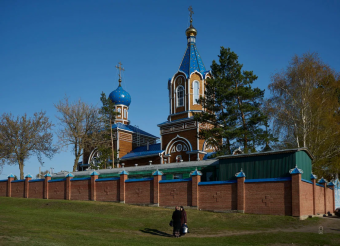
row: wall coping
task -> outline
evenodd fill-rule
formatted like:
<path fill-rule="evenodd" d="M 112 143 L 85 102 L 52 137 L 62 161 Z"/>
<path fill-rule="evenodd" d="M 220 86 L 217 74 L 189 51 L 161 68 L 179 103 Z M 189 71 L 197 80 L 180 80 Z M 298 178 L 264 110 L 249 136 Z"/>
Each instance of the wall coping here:
<path fill-rule="evenodd" d="M 45 180 L 46 179 L 35 179 L 33 180 L 29 180 L 29 183 L 34 182 L 41 182 Z"/>
<path fill-rule="evenodd" d="M 95 182 L 110 181 L 116 181 L 121 179 L 118 177 L 114 177 L 112 178 L 108 178 L 96 179 Z"/>
<path fill-rule="evenodd" d="M 3 179 L 5 180 L 0 180 L 0 182 L 8 182 L 8 179 Z"/>
<path fill-rule="evenodd" d="M 150 181 L 154 179 L 152 178 L 144 178 L 142 179 L 129 179 L 125 180 L 126 183 L 133 182 L 137 182 Z"/>
<path fill-rule="evenodd" d="M 316 183 L 316 185 L 324 188 L 324 186 L 320 184 Z"/>
<path fill-rule="evenodd" d="M 83 178 L 74 178 L 69 181 L 80 181 L 87 180 L 91 180 L 91 178 L 90 177 L 87 177 Z"/>
<path fill-rule="evenodd" d="M 198 185 L 213 185 L 226 184 L 230 184 L 237 183 L 237 180 L 229 180 L 225 181 L 213 181 L 203 182 L 199 182 Z"/>
<path fill-rule="evenodd" d="M 187 178 L 185 179 L 180 179 L 166 180 L 162 180 L 158 182 L 160 183 L 166 183 L 181 182 L 187 182 L 193 180 L 191 178 Z"/>
<path fill-rule="evenodd" d="M 291 177 L 284 177 L 282 178 L 274 178 L 258 179 L 246 179 L 245 182 L 246 183 L 264 182 L 276 182 L 287 181 L 291 181 Z"/>
<path fill-rule="evenodd" d="M 301 181 L 311 184 L 312 184 L 314 183 L 310 181 L 305 179 L 301 179 Z"/>
<path fill-rule="evenodd" d="M 65 178 L 61 179 L 56 179 L 47 181 L 50 183 L 51 182 L 57 182 L 64 181 L 67 179 Z"/>
<path fill-rule="evenodd" d="M 20 182 L 24 182 L 26 180 L 24 179 L 20 180 L 16 180 L 10 181 L 13 183 Z"/>

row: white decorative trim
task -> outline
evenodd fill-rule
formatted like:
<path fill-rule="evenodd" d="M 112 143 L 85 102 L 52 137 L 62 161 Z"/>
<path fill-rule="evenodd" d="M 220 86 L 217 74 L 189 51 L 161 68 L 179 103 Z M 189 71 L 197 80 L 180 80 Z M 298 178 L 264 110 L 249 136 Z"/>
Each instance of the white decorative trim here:
<path fill-rule="evenodd" d="M 199 122 L 197 122 L 197 148 L 195 149 L 199 150 Z M 199 153 L 197 153 L 197 160 L 199 160 Z"/>
<path fill-rule="evenodd" d="M 187 95 L 186 90 L 188 86 L 187 87 L 188 83 L 187 84 L 185 78 L 184 80 L 184 107 L 185 107 L 184 111 L 188 110 L 187 109 L 187 99 L 186 101 Z"/>
<path fill-rule="evenodd" d="M 195 90 L 194 83 L 197 83 L 198 85 L 198 100 L 200 97 L 200 88 L 201 86 L 199 81 L 198 80 L 194 80 L 192 83 L 193 95 L 193 105 L 197 105 L 200 103 L 196 102 L 195 101 L 195 97 L 194 99 L 195 94 Z"/>
<path fill-rule="evenodd" d="M 188 145 L 190 149 L 191 150 L 192 150 L 192 146 L 190 142 L 190 141 L 185 138 L 178 135 L 177 136 L 169 141 L 166 148 L 165 149 L 165 153 L 168 153 L 171 148 L 173 144 L 179 141 L 180 140 L 174 141 L 177 139 L 179 139 L 183 141 L 188 144 Z"/>
<path fill-rule="evenodd" d="M 94 148 L 91 152 L 89 156 L 87 164 L 88 163 L 89 165 L 92 160 L 94 156 L 97 152 L 98 148 Z"/>
<path fill-rule="evenodd" d="M 180 107 L 186 106 L 184 105 L 185 103 L 184 101 L 185 97 L 185 87 L 184 89 L 183 85 L 178 85 L 175 90 L 176 97 L 175 99 L 176 109 Z M 178 106 L 178 99 L 177 97 L 178 91 L 181 86 L 183 89 L 183 104 L 182 106 Z"/>
<path fill-rule="evenodd" d="M 188 86 L 189 84 L 188 91 L 188 111 L 190 111 L 191 105 L 190 101 L 191 97 L 190 96 L 191 92 L 190 94 L 190 78 L 188 78 L 187 80 Z M 189 117 L 189 112 L 188 115 Z"/>
<path fill-rule="evenodd" d="M 120 154 L 119 151 L 120 153 L 119 149 L 120 135 L 118 129 L 117 131 L 117 145 L 116 143 L 117 151 L 116 149 L 117 153 L 117 157 L 120 158 Z M 131 133 L 131 143 L 133 140 L 132 134 Z"/>
<path fill-rule="evenodd" d="M 179 77 L 183 77 L 185 83 L 186 78 L 186 74 L 183 72 L 179 72 L 184 74 L 182 75 L 177 72 L 172 78 L 170 84 L 171 91 L 170 93 L 170 97 L 172 94 L 172 98 L 170 98 L 171 102 L 170 103 L 170 114 L 171 114 L 176 110 L 177 106 L 176 95 L 176 91 L 175 87 L 176 83 L 175 83 Z"/>

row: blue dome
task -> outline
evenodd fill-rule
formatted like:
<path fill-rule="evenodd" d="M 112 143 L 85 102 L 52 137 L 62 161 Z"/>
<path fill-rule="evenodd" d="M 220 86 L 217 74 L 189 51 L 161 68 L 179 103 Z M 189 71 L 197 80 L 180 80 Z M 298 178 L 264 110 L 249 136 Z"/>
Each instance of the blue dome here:
<path fill-rule="evenodd" d="M 119 85 L 118 88 L 110 93 L 109 97 L 113 103 L 118 104 L 122 104 L 126 106 L 129 106 L 131 102 L 131 98 L 130 94 L 126 91 Z"/>

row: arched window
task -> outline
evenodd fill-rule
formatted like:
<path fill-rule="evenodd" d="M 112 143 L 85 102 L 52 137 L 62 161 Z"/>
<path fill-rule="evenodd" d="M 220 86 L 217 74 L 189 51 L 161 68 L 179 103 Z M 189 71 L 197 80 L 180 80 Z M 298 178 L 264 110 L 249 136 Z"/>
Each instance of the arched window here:
<path fill-rule="evenodd" d="M 121 108 L 118 108 L 118 113 L 119 113 L 118 117 L 121 117 Z"/>
<path fill-rule="evenodd" d="M 181 107 L 184 106 L 184 90 L 183 86 L 178 86 L 177 89 L 177 107 Z"/>
<path fill-rule="evenodd" d="M 199 96 L 199 83 L 198 81 L 194 81 L 193 84 L 193 104 L 198 104 Z"/>
<path fill-rule="evenodd" d="M 124 109 L 124 118 L 127 118 L 127 111 L 128 110 Z"/>

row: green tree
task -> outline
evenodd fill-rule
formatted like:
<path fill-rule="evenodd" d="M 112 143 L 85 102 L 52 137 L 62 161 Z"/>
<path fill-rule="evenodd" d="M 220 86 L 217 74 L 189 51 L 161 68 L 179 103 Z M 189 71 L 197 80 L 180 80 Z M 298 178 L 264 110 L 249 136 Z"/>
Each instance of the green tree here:
<path fill-rule="evenodd" d="M 102 105 L 99 111 L 101 117 L 100 117 L 102 124 L 101 132 L 101 136 L 102 140 L 98 143 L 98 150 L 100 153 L 99 163 L 105 164 L 105 168 L 108 160 L 112 158 L 112 166 L 114 169 L 114 162 L 117 156 L 114 150 L 114 136 L 112 126 L 114 124 L 116 117 L 120 113 L 115 111 L 115 105 L 110 98 L 106 97 L 105 93 L 103 91 L 100 98 Z"/>
<path fill-rule="evenodd" d="M 242 71 L 243 65 L 238 63 L 238 56 L 228 48 L 221 47 L 219 58 L 219 64 L 214 60 L 211 67 L 213 77 L 207 79 L 205 97 L 201 97 L 199 101 L 205 111 L 195 114 L 195 119 L 207 126 L 200 131 L 199 136 L 205 139 L 217 148 L 223 153 L 231 154 L 231 147 L 240 144 L 244 146 L 244 152 L 255 151 L 257 147 L 275 139 L 261 127 L 267 123 L 267 116 L 262 113 L 261 108 L 264 92 L 258 88 L 252 88 L 251 86 L 258 77 L 251 71 Z"/>
<path fill-rule="evenodd" d="M 0 119 L 0 142 L 1 146 L 0 155 L 2 162 L 11 165 L 19 164 L 20 179 L 24 179 L 24 170 L 25 162 L 33 155 L 37 156 L 39 162 L 43 166 L 43 155 L 51 159 L 58 149 L 52 145 L 53 138 L 52 129 L 53 124 L 49 120 L 45 112 L 34 113 L 33 118 L 28 118 L 26 114 L 23 116 L 15 118 L 12 114 L 4 113 Z"/>
<path fill-rule="evenodd" d="M 336 173 L 340 173 L 339 156 L 340 158 L 340 147 L 339 143 L 340 133 L 339 95 L 340 89 L 340 78 L 339 73 L 335 71 L 322 61 L 316 53 L 307 53 L 300 56 L 295 55 L 290 62 L 286 69 L 272 76 L 272 83 L 268 86 L 272 95 L 268 100 L 267 106 L 273 120 L 274 132 L 280 139 L 280 143 L 283 148 L 299 148 L 304 147 L 309 149 L 314 156 L 313 166 L 313 170 L 317 175 L 325 176 Z"/>

